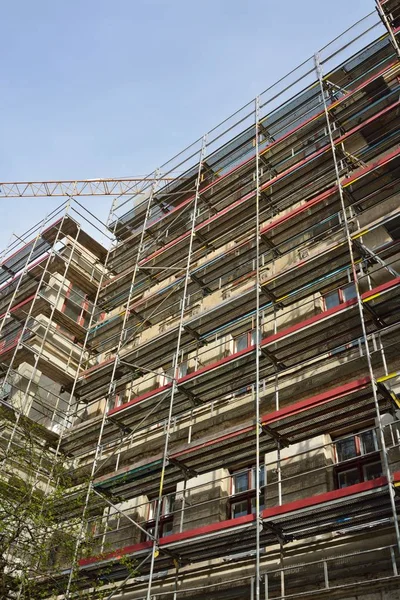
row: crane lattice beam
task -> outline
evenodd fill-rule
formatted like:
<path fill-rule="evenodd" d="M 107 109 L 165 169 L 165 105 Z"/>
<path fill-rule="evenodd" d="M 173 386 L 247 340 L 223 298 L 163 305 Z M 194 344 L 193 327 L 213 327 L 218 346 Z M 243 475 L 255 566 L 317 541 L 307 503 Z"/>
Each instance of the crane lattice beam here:
<path fill-rule="evenodd" d="M 186 178 L 161 177 L 157 178 L 147 177 L 131 177 L 133 178 L 113 179 L 64 180 L 56 181 L 49 181 L 41 182 L 37 181 L 29 182 L 0 182 L 0 197 L 6 198 L 19 197 L 40 197 L 67 196 L 71 197 L 78 196 L 115 196 L 132 195 L 140 192 L 144 185 L 155 180 L 165 182 L 179 180 L 183 180 Z"/>

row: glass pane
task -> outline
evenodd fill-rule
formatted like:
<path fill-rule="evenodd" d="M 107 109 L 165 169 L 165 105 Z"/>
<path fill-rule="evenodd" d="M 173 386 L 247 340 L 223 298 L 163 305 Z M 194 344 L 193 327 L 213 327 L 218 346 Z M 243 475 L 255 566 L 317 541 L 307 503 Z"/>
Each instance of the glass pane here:
<path fill-rule="evenodd" d="M 340 462 L 353 458 L 357 456 L 357 452 L 356 445 L 354 437 L 350 437 L 336 442 L 336 446 L 337 458 L 338 462 Z"/>
<path fill-rule="evenodd" d="M 235 494 L 243 492 L 248 490 L 248 474 L 247 472 L 243 472 L 238 474 L 234 475 L 234 481 L 233 479 L 234 486 L 233 493 Z"/>
<path fill-rule="evenodd" d="M 69 293 L 68 298 L 74 303 L 80 306 L 81 306 L 85 298 L 85 293 L 81 290 L 74 284 L 73 284 L 72 288 Z"/>
<path fill-rule="evenodd" d="M 349 470 L 338 473 L 338 482 L 339 488 L 347 487 L 355 484 L 360 483 L 360 478 L 358 468 L 349 469 Z"/>
<path fill-rule="evenodd" d="M 265 470 L 264 465 L 261 465 L 260 470 L 260 488 L 262 488 L 265 484 Z M 253 466 L 252 473 L 251 487 L 254 488 L 256 487 L 256 470 Z"/>
<path fill-rule="evenodd" d="M 356 298 L 356 290 L 355 285 L 352 283 L 342 288 L 343 296 L 343 298 L 345 302 L 354 298 Z"/>
<path fill-rule="evenodd" d="M 236 338 L 236 350 L 239 351 L 243 350 L 248 347 L 247 334 L 248 333 L 241 335 Z"/>
<path fill-rule="evenodd" d="M 326 308 L 329 309 L 339 305 L 340 303 L 339 296 L 337 290 L 326 295 L 324 296 L 325 300 Z"/>
<path fill-rule="evenodd" d="M 172 534 L 173 530 L 173 521 L 167 521 L 163 523 L 162 532 L 162 537 L 165 537 Z"/>
<path fill-rule="evenodd" d="M 375 432 L 372 430 L 363 432 L 359 435 L 361 444 L 361 454 L 365 454 L 379 450 L 378 449 L 377 442 Z"/>
<path fill-rule="evenodd" d="M 81 308 L 75 304 L 71 303 L 68 299 L 66 302 L 64 309 L 64 314 L 76 322 L 78 321 L 81 314 Z"/>
<path fill-rule="evenodd" d="M 261 466 L 260 473 L 260 487 L 263 487 L 265 484 L 265 467 L 263 466 Z"/>
<path fill-rule="evenodd" d="M 83 315 L 83 325 L 86 329 L 89 326 L 91 314 L 90 312 L 84 312 Z"/>
<path fill-rule="evenodd" d="M 232 504 L 232 518 L 234 519 L 248 514 L 248 508 L 247 500 L 243 501 Z"/>
<path fill-rule="evenodd" d="M 255 497 L 251 499 L 251 508 L 252 514 L 255 514 L 256 512 L 256 499 Z M 264 497 L 263 495 L 260 495 L 260 511 L 264 510 L 265 506 Z"/>
<path fill-rule="evenodd" d="M 187 361 L 181 363 L 178 368 L 178 376 L 179 378 L 184 377 L 187 373 Z"/>
<path fill-rule="evenodd" d="M 250 341 L 251 345 L 255 345 L 257 340 L 257 331 L 255 330 L 253 330 L 250 335 Z"/>
<path fill-rule="evenodd" d="M 174 509 L 175 498 L 175 494 L 170 494 L 172 495 L 167 496 L 164 498 L 163 511 L 163 515 L 166 515 L 172 513 Z"/>
<path fill-rule="evenodd" d="M 149 505 L 149 509 L 148 520 L 154 519 L 157 511 L 157 500 L 152 500 Z"/>
<path fill-rule="evenodd" d="M 363 466 L 363 470 L 364 480 L 372 480 L 378 478 L 382 476 L 382 467 L 380 461 L 378 462 L 371 463 Z"/>

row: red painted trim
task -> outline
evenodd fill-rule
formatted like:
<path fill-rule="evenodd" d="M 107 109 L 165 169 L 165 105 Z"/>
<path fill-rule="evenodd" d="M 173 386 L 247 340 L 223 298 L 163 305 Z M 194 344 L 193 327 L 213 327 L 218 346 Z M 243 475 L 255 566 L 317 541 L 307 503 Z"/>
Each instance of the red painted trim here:
<path fill-rule="evenodd" d="M 353 298 L 344 303 L 327 310 L 319 314 L 313 316 L 301 322 L 287 328 L 262 340 L 260 345 L 265 346 L 282 338 L 289 336 L 298 331 L 309 327 L 320 321 L 330 318 L 336 314 L 345 310 L 350 307 L 354 306 L 357 302 L 357 298 Z"/>
<path fill-rule="evenodd" d="M 8 346 L 5 342 L 5 340 L 2 340 L 2 344 L 0 352 L 0 356 L 8 352 L 17 346 L 19 342 L 20 337 L 20 335 L 14 340 L 13 340 L 12 344 Z M 19 333 L 20 334 L 21 334 L 22 329 Z M 17 334 L 15 335 L 18 335 L 18 331 Z"/>
<path fill-rule="evenodd" d="M 152 540 L 144 542 L 125 547 L 109 553 L 103 555 L 81 559 L 79 560 L 78 564 L 82 567 L 99 562 L 102 562 L 103 560 L 118 559 L 121 557 L 133 552 L 138 552 L 141 550 L 151 549 L 152 545 Z"/>
<path fill-rule="evenodd" d="M 375 295 L 379 293 L 382 293 L 400 284 L 400 277 L 397 277 L 372 289 L 372 290 L 367 291 L 362 294 L 361 297 L 363 300 Z"/>
<path fill-rule="evenodd" d="M 276 506 L 268 509 L 264 509 L 261 514 L 263 519 L 274 517 L 284 514 L 325 503 L 331 501 L 344 498 L 380 487 L 387 484 L 387 479 L 383 475 L 382 477 L 352 485 L 344 488 L 338 489 L 311 497 L 306 498 L 294 501 L 280 506 Z"/>
<path fill-rule="evenodd" d="M 348 99 L 353 95 L 358 92 L 385 73 L 392 67 L 397 64 L 397 59 L 385 67 L 380 71 L 363 82 L 357 87 L 350 91 L 328 107 L 329 111 L 330 109 L 335 108 Z M 274 142 L 269 146 L 262 151 L 261 154 L 262 155 L 266 153 L 277 144 L 280 143 L 295 133 L 300 129 L 314 120 L 317 120 L 325 115 L 324 109 L 318 113 L 312 117 L 311 117 L 283 136 Z"/>
<path fill-rule="evenodd" d="M 267 424 L 273 423 L 295 415 L 305 411 L 317 405 L 323 404 L 348 395 L 368 387 L 370 383 L 370 377 L 365 377 L 337 387 L 289 406 L 265 415 L 261 417 L 262 423 Z"/>
<path fill-rule="evenodd" d="M 36 236 L 26 243 L 20 248 L 10 255 L 8 256 L 1 262 L 0 267 L 12 258 L 16 256 L 20 253 L 30 244 L 35 241 L 37 236 Z M 62 218 L 60 218 L 43 231 L 42 232 L 39 236 L 39 240 L 41 238 L 48 232 L 62 221 Z"/>
<path fill-rule="evenodd" d="M 283 223 L 295 217 L 296 215 L 308 210 L 311 207 L 326 199 L 337 191 L 337 186 L 334 186 L 311 200 L 273 221 L 261 229 L 259 233 L 263 234 L 273 229 Z M 369 173 L 386 164 L 395 158 L 400 155 L 400 148 L 381 158 L 370 165 L 359 170 L 350 178 L 346 180 L 346 185 L 351 182 L 360 179 Z M 159 295 L 160 292 L 157 293 L 140 300 L 132 305 L 133 308 L 138 308 L 154 296 Z M 245 241 L 233 248 L 227 251 L 226 256 L 234 252 L 239 248 L 249 243 L 249 239 Z M 301 261 L 297 264 L 300 265 L 306 261 Z M 244 279 L 250 275 L 242 277 Z M 108 282 L 110 286 L 113 282 Z"/>
<path fill-rule="evenodd" d="M 20 272 L 11 279 L 0 286 L 0 291 L 4 289 L 20 278 L 21 278 L 22 274 L 22 272 Z M 34 268 L 43 262 L 48 258 L 48 253 L 46 253 L 46 255 L 40 258 L 30 265 L 26 272 L 33 270 Z"/>
<path fill-rule="evenodd" d="M 160 546 L 164 545 L 168 545 L 172 543 L 220 531 L 224 531 L 236 527 L 247 524 L 249 524 L 255 520 L 255 515 L 251 514 L 249 515 L 245 515 L 236 519 L 231 519 L 200 527 L 184 532 L 173 534 L 159 540 Z"/>
<path fill-rule="evenodd" d="M 363 177 L 370 172 L 384 165 L 389 162 L 400 154 L 400 148 L 399 148 L 380 158 L 366 167 L 363 167 L 354 172 L 352 176 L 348 178 L 343 180 L 343 184 L 346 186 L 352 183 L 353 181 L 358 180 Z"/>
<path fill-rule="evenodd" d="M 268 232 L 278 226 L 282 223 L 295 217 L 296 215 L 308 210 L 311 207 L 326 199 L 337 191 L 337 186 L 335 186 L 321 194 L 290 212 L 282 216 L 270 223 L 260 230 L 261 234 Z M 350 178 L 346 180 L 346 185 L 363 177 L 388 163 L 392 160 L 400 155 L 400 148 L 381 158 L 370 165 L 359 170 Z M 141 300 L 133 305 L 135 308 L 146 302 L 149 297 Z M 249 243 L 247 240 L 236 247 L 227 252 L 233 252 L 245 244 Z M 306 260 L 297 262 L 296 268 L 307 262 Z M 246 276 L 243 276 L 243 280 L 250 277 L 251 273 Z M 270 281 L 274 279 L 273 277 Z"/>
<path fill-rule="evenodd" d="M 265 338 L 261 342 L 261 348 L 282 339 L 288 337 L 301 330 L 309 327 L 319 322 L 330 318 L 339 313 L 344 311 L 357 304 L 357 299 L 354 298 L 346 302 L 284 329 L 280 332 L 271 335 Z M 240 351 L 223 358 L 181 378 L 177 379 L 177 384 L 179 385 L 192 380 L 210 371 L 215 370 L 228 363 L 232 363 L 246 355 L 250 355 L 255 349 L 255 345 L 252 345 Z M 121 405 L 108 413 L 111 416 L 156 395 L 172 386 L 171 383 L 167 385 L 148 392 L 127 403 Z M 392 280 L 362 294 L 362 299 L 365 299 L 378 293 L 382 293 L 400 284 L 400 277 Z"/>
<path fill-rule="evenodd" d="M 323 504 L 331 501 L 343 499 L 358 494 L 378 488 L 387 484 L 387 477 L 381 477 L 374 480 L 367 481 L 340 489 L 295 501 L 279 506 L 268 508 L 262 511 L 261 515 L 263 519 L 269 519 L 280 515 Z M 173 534 L 159 540 L 159 546 L 166 546 L 186 540 L 192 540 L 201 536 L 224 531 L 244 525 L 249 524 L 255 521 L 255 515 L 246 515 L 236 519 L 231 519 L 192 529 L 185 532 Z M 107 554 L 102 557 L 92 557 L 79 560 L 79 566 L 84 566 L 105 560 L 116 559 L 122 556 L 135 553 L 148 548 L 152 548 L 152 542 L 145 542 L 128 546 Z M 393 481 L 400 481 L 400 472 L 393 473 Z"/>
<path fill-rule="evenodd" d="M 90 373 L 97 370 L 101 370 L 103 368 L 108 364 L 114 362 L 115 358 L 111 357 L 95 365 L 94 365 L 81 373 L 80 378 L 81 378 L 85 379 Z"/>
<path fill-rule="evenodd" d="M 34 298 L 34 295 L 32 295 L 25 300 L 14 306 L 9 312 L 12 313 L 14 312 L 28 303 Z M 0 319 L 4 318 L 7 314 L 7 312 L 4 313 L 0 315 Z"/>
<path fill-rule="evenodd" d="M 367 388 L 370 382 L 370 377 L 365 377 L 342 385 L 298 402 L 280 410 L 264 414 L 261 418 L 262 424 L 269 424 L 289 418 L 316 406 L 327 403 L 342 397 L 345 397 L 357 391 Z M 253 432 L 255 428 L 254 424 L 234 430 L 221 436 L 208 439 L 195 445 L 191 445 L 177 452 L 171 454 L 171 458 L 176 458 L 197 452 L 208 447 L 218 445 L 228 440 Z M 123 474 L 130 470 L 130 466 L 123 468 L 111 475 L 114 477 Z M 105 475 L 95 481 L 107 481 L 110 477 Z M 141 463 L 142 467 L 153 462 L 158 459 L 153 456 L 150 463 Z"/>
<path fill-rule="evenodd" d="M 358 86 L 343 96 L 328 108 L 335 108 L 373 81 L 392 68 L 393 65 L 397 64 L 397 60 L 390 63 L 380 71 L 363 82 Z M 308 124 L 314 120 L 317 120 L 325 114 L 323 110 L 312 117 L 304 121 L 294 128 L 270 144 L 261 154 L 261 155 L 269 151 L 275 146 L 294 134 Z M 255 156 L 251 156 L 231 169 L 217 180 L 210 183 L 202 189 L 201 194 L 202 194 L 234 173 L 253 160 Z M 172 210 L 166 215 L 161 217 L 152 223 L 147 229 L 149 229 L 185 206 L 193 200 L 194 196 L 191 196 Z"/>
<path fill-rule="evenodd" d="M 332 195 L 336 192 L 338 186 L 334 186 L 316 197 L 290 212 L 273 221 L 259 231 L 262 234 L 270 230 L 289 220 Z M 400 154 L 400 148 L 391 153 L 382 158 L 381 158 L 370 165 L 359 170 L 350 178 L 345 181 L 347 185 L 353 181 L 360 179 L 370 172 L 382 166 Z M 130 273 L 131 269 L 127 269 L 122 273 L 111 281 L 104 283 L 104 287 L 110 286 L 116 281 Z M 170 246 L 184 238 L 187 234 L 184 234 L 159 251 L 161 252 Z M 154 295 L 152 295 L 132 305 L 134 308 L 138 307 Z M 239 245 L 227 252 L 227 254 L 236 250 L 248 242 L 247 240 Z"/>
<path fill-rule="evenodd" d="M 261 186 L 259 190 L 263 191 L 280 181 L 293 172 L 299 169 L 305 164 L 311 163 L 312 161 L 330 150 L 330 144 L 327 145 L 306 157 L 280 173 Z M 335 145 L 339 144 L 372 122 L 393 109 L 400 104 L 400 99 L 361 123 L 335 140 Z M 255 195 L 255 191 L 252 191 L 201 223 L 195 228 L 195 232 L 200 231 L 212 222 L 216 221 L 222 216 L 232 211 L 238 206 L 242 204 Z M 170 248 L 174 246 L 184 239 L 190 236 L 190 231 L 187 231 L 161 248 L 157 250 L 141 261 L 138 265 L 143 266 Z"/>
<path fill-rule="evenodd" d="M 321 202 L 334 194 L 338 190 L 337 186 L 333 186 L 333 187 L 291 211 L 281 216 L 264 227 L 260 231 L 261 234 L 265 233 L 270 230 L 280 225 L 286 221 L 291 219 L 301 213 L 308 210 L 311 207 Z M 378 168 L 389 162 L 400 154 L 400 147 L 394 151 L 382 158 L 381 158 L 370 165 L 357 171 L 349 178 L 343 181 L 347 185 L 353 181 L 357 180 Z"/>
<path fill-rule="evenodd" d="M 263 234 L 270 230 L 275 228 L 283 223 L 290 220 L 299 214 L 306 211 L 311 207 L 321 202 L 327 198 L 333 195 L 337 190 L 337 186 L 333 186 L 321 194 L 320 194 L 311 200 L 297 207 L 291 211 L 281 216 L 264 227 L 260 229 L 260 233 Z"/>
<path fill-rule="evenodd" d="M 367 388 L 370 382 L 370 377 L 365 377 L 348 383 L 311 397 L 279 410 L 271 413 L 267 413 L 261 417 L 262 424 L 269 424 L 298 414 L 307 410 L 312 407 L 330 402 L 334 400 L 351 394 L 362 389 Z M 253 425 L 241 429 L 188 448 L 176 453 L 172 454 L 172 458 L 176 458 L 202 449 L 245 434 L 255 430 L 255 426 Z"/>
<path fill-rule="evenodd" d="M 237 437 L 255 430 L 255 425 L 250 426 L 246 427 L 213 439 L 204 442 L 195 446 L 188 447 L 181 451 L 171 454 L 171 458 L 179 458 L 179 457 L 193 452 L 198 451 L 209 446 L 219 444 L 227 440 L 232 438 Z"/>
<path fill-rule="evenodd" d="M 172 388 L 172 384 L 170 383 L 153 390 L 151 390 L 119 406 L 114 408 L 106 414 L 111 416 L 117 413 L 145 400 L 150 397 L 155 397 L 160 394 Z"/>
<path fill-rule="evenodd" d="M 367 125 L 373 122 L 383 115 L 391 111 L 395 108 L 400 105 L 400 100 L 396 101 L 380 111 L 361 123 L 350 131 L 335 139 L 335 145 L 339 144 L 346 139 L 346 138 L 360 130 Z"/>

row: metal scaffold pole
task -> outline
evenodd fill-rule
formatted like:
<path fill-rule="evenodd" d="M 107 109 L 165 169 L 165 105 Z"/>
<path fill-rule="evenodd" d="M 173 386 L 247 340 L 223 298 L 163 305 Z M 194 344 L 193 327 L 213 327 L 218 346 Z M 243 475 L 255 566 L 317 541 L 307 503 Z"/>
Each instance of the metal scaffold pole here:
<path fill-rule="evenodd" d="M 326 91 L 320 56 L 317 52 L 314 56 L 315 68 L 319 83 L 321 95 L 326 121 L 326 125 L 330 143 L 335 172 L 336 184 L 339 195 L 345 235 L 350 259 L 350 267 L 355 288 L 362 335 L 373 396 L 380 443 L 382 460 L 384 471 L 387 481 L 389 495 L 398 550 L 400 551 L 400 533 L 396 506 L 395 501 L 395 492 L 393 486 L 382 422 L 381 414 L 379 404 L 377 382 L 374 373 L 365 321 L 363 304 L 361 296 L 357 271 L 353 249 L 353 244 L 348 219 L 343 186 L 338 164 L 336 146 L 333 135 L 330 113 L 328 108 Z"/>
<path fill-rule="evenodd" d="M 388 32 L 390 39 L 398 57 L 400 60 L 400 47 L 387 17 L 382 7 L 380 0 L 375 0 L 376 4 L 376 9 L 384 25 Z"/>
<path fill-rule="evenodd" d="M 141 235 L 133 273 L 131 279 L 128 297 L 126 305 L 117 348 L 115 353 L 108 391 L 106 396 L 104 409 L 94 456 L 88 485 L 84 503 L 82 517 L 72 562 L 72 566 L 68 580 L 65 594 L 65 598 L 69 599 L 74 575 L 74 566 L 77 561 L 79 549 L 83 540 L 86 524 L 86 518 L 90 497 L 92 493 L 92 484 L 102 452 L 102 439 L 105 426 L 107 419 L 107 407 L 109 399 L 114 396 L 116 371 L 120 360 L 120 353 L 126 341 L 126 328 L 128 319 L 130 314 L 129 309 L 135 286 L 136 278 L 139 268 L 140 257 L 143 250 L 143 244 L 145 233 L 154 195 L 157 185 L 157 179 L 154 179 L 148 199 Z M 98 292 L 101 290 L 99 285 Z"/>
<path fill-rule="evenodd" d="M 255 585 L 255 600 L 260 600 L 260 585 L 261 581 L 260 570 L 260 537 L 262 529 L 262 521 L 260 513 L 260 436 L 261 432 L 260 407 L 260 368 L 261 340 L 260 305 L 260 213 L 259 207 L 260 195 L 260 170 L 259 141 L 260 99 L 258 95 L 255 100 L 255 182 L 256 186 L 255 201 L 255 207 L 256 263 L 256 279 L 255 283 L 256 297 L 256 338 L 255 367 L 255 406 L 256 460 L 255 479 L 256 497 L 255 501 L 256 525 L 256 562 Z"/>
<path fill-rule="evenodd" d="M 73 243 L 69 259 L 66 262 L 61 282 L 44 332 L 39 350 L 35 353 L 35 357 L 33 369 L 30 375 L 27 387 L 23 396 L 23 404 L 30 393 L 31 386 L 36 374 L 37 369 L 52 322 L 52 318 L 64 284 L 75 246 L 79 233 L 79 226 Z M 68 214 L 70 207 L 70 201 L 68 201 L 61 222 L 59 223 L 57 233 L 51 250 L 45 262 L 36 290 L 23 326 L 18 338 L 23 342 L 24 335 L 29 328 L 31 316 L 33 312 L 36 302 L 40 295 L 41 290 L 50 263 L 55 253 L 55 247 L 60 238 L 60 234 L 64 222 Z M 11 434 L 8 442 L 5 456 L 6 458 L 10 449 L 22 415 L 23 409 L 19 411 Z M 19 342 L 17 342 L 15 349 L 2 384 L 2 389 L 9 378 L 19 347 Z M 9 312 L 18 289 L 17 287 L 9 304 Z M 32 253 L 39 237 L 37 237 L 27 260 L 31 259 Z M 19 282 L 22 281 L 23 275 L 29 262 L 26 262 L 25 267 L 22 272 Z"/>
<path fill-rule="evenodd" d="M 155 559 L 158 552 L 157 546 L 159 535 L 159 526 L 161 514 L 164 485 L 165 472 L 168 462 L 169 443 L 170 439 L 175 393 L 177 389 L 176 382 L 179 364 L 179 360 L 181 349 L 181 342 L 185 312 L 186 308 L 188 287 L 190 279 L 190 270 L 192 253 L 199 198 L 203 164 L 206 153 L 207 141 L 207 137 L 204 135 L 201 145 L 196 182 L 194 200 L 192 206 L 192 219 L 186 265 L 184 285 L 181 300 L 181 306 L 176 347 L 173 363 L 173 379 L 166 430 L 159 490 L 157 504 L 154 534 L 155 540 L 152 548 L 148 587 L 146 599 L 151 600 L 152 587 Z"/>
<path fill-rule="evenodd" d="M 48 219 L 48 215 L 46 215 L 41 224 L 36 235 L 31 247 L 30 251 L 26 259 L 25 264 L 18 277 L 18 281 L 16 285 L 11 298 L 8 304 L 6 315 L 9 314 L 10 310 L 17 295 L 24 275 L 25 274 L 30 263 L 38 242 L 40 238 Z M 3 328 L 6 323 L 6 319 L 5 317 L 0 325 L 0 335 L 2 332 Z M 43 271 L 42 276 L 43 278 L 44 273 Z"/>
<path fill-rule="evenodd" d="M 54 454 L 54 460 L 48 475 L 45 490 L 45 494 L 47 494 L 52 482 L 57 459 L 61 452 L 61 448 L 63 439 L 72 410 L 75 391 L 77 383 L 79 378 L 81 366 L 87 352 L 87 347 L 90 335 L 91 326 L 95 318 L 98 300 L 102 285 L 103 280 L 106 274 L 106 267 L 112 245 L 111 245 L 107 252 L 98 284 L 95 297 L 87 326 L 84 340 L 81 347 L 75 377 L 69 394 L 64 423 L 60 433 Z M 52 310 L 53 315 L 57 305 L 58 300 L 61 295 L 70 263 L 74 253 L 74 248 L 79 236 L 81 229 L 79 226 L 73 246 L 71 250 L 65 273 L 63 279 L 63 284 L 59 286 L 57 297 Z M 22 587 L 19 592 L 18 598 L 21 598 Z M 73 201 L 72 197 L 70 200 Z"/>
<path fill-rule="evenodd" d="M 300 597 L 372 583 L 380 590 L 397 575 L 400 540 L 397 514 L 400 473 L 394 465 L 399 453 L 399 422 L 385 420 L 398 407 L 400 375 L 396 350 L 400 323 L 396 309 L 400 291 L 398 260 L 399 63 L 388 34 L 398 34 L 394 0 L 381 0 L 389 32 L 373 10 L 380 36 L 330 69 L 331 62 L 339 52 L 337 41 L 281 81 L 189 147 L 187 154 L 167 164 L 166 175 L 136 179 L 8 184 L 7 195 L 68 194 L 73 185 L 81 196 L 121 191 L 122 204 L 113 203 L 107 225 L 108 250 L 83 228 L 68 216 L 63 225 L 60 207 L 50 227 L 48 218 L 17 238 L 3 264 L 1 295 L 4 342 L 0 349 L 5 387 L 0 402 L 6 421 L 2 436 L 4 448 L 12 443 L 3 477 L 6 493 L 13 488 L 13 454 L 34 422 L 34 470 L 25 469 L 30 481 L 40 484 L 39 518 L 57 494 L 57 518 L 44 531 L 46 564 L 33 555 L 40 588 L 66 600 L 84 597 L 153 600 L 238 595 L 255 600 Z M 26 579 L 15 586 L 15 599 L 24 598 L 30 584 Z M 341 450 L 351 439 L 355 449 L 345 460 Z M 91 229 L 96 227 L 95 211 L 87 221 Z M 342 568 L 350 570 L 344 584 Z M 14 548 L 24 550 L 24 538 Z M 372 36 L 370 25 L 361 35 Z M 350 473 L 357 462 L 357 476 Z"/>

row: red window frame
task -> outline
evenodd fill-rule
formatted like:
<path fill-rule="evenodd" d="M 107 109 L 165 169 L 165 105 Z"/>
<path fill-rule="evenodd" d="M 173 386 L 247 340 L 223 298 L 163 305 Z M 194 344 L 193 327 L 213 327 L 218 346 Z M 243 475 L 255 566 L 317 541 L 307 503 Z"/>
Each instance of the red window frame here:
<path fill-rule="evenodd" d="M 79 290 L 80 294 L 78 295 L 84 294 L 82 297 L 82 301 L 80 307 L 79 316 L 76 318 L 69 316 L 69 318 L 85 329 L 85 318 L 89 315 L 89 311 L 90 301 L 87 294 L 86 294 L 77 286 L 75 286 Z M 70 282 L 63 300 L 63 303 L 61 308 L 61 312 L 65 314 L 71 294 L 73 290 L 74 286 L 74 282 Z M 74 335 L 69 332 L 64 326 L 58 325 L 57 330 L 61 331 L 64 336 L 72 340 L 76 340 L 75 339 Z M 107 313 L 103 312 L 99 314 L 98 320 L 99 322 L 104 320 Z M 79 306 L 76 302 L 75 306 Z"/>
<path fill-rule="evenodd" d="M 84 314 L 88 312 L 89 304 L 89 300 L 87 294 L 83 294 L 82 301 L 80 305 L 80 312 L 78 317 L 76 321 L 79 325 L 84 326 L 85 317 Z M 63 305 L 61 309 L 61 312 L 65 313 L 66 309 L 68 305 L 68 301 L 70 298 L 74 285 L 71 281 L 66 292 L 64 299 Z M 79 304 L 73 303 L 77 306 Z M 80 292 L 83 290 L 79 290 Z"/>
<path fill-rule="evenodd" d="M 175 492 L 162 497 L 162 507 L 159 522 L 158 534 L 159 538 L 164 537 L 172 533 L 176 497 Z M 157 511 L 158 498 L 150 502 L 148 506 L 148 518 L 143 527 L 145 530 L 154 535 L 154 531 L 156 522 L 155 516 Z M 149 539 L 146 535 L 144 541 Z"/>
<path fill-rule="evenodd" d="M 242 337 L 246 336 L 246 347 L 252 346 L 255 342 L 256 334 L 256 329 L 252 329 L 250 330 L 242 333 L 234 337 L 234 348 L 235 352 L 238 352 L 238 342 L 239 338 L 244 338 Z"/>
<path fill-rule="evenodd" d="M 334 479 L 336 490 L 346 486 L 340 486 L 340 474 L 357 469 L 359 482 L 363 482 L 368 480 L 365 476 L 365 467 L 369 465 L 380 464 L 381 470 L 380 476 L 382 473 L 382 465 L 380 459 L 380 453 L 377 442 L 376 433 L 374 429 L 364 430 L 338 439 L 334 441 L 334 451 L 336 464 L 334 470 Z M 340 461 L 337 448 L 337 445 L 341 440 L 350 439 L 353 438 L 356 451 L 356 456 L 345 460 Z M 372 431 L 373 433 L 376 448 L 373 452 L 364 453 L 362 447 L 361 438 L 362 434 L 366 433 Z"/>
<path fill-rule="evenodd" d="M 253 465 L 249 467 L 232 471 L 230 481 L 230 495 L 228 505 L 228 518 L 239 518 L 234 516 L 234 506 L 240 503 L 246 503 L 247 507 L 247 511 L 246 514 L 253 514 L 252 501 L 256 499 L 255 476 L 255 466 Z M 235 476 L 247 474 L 247 489 L 236 493 L 235 486 Z M 265 485 L 265 466 L 262 464 L 260 472 L 260 486 L 261 490 L 260 497 L 260 503 L 263 507 L 264 501 L 264 496 L 263 492 Z"/>
<path fill-rule="evenodd" d="M 329 310 L 329 308 L 333 308 L 334 307 L 329 307 L 327 306 L 326 297 L 331 296 L 336 293 L 337 295 L 338 303 L 333 306 L 338 306 L 346 302 L 345 295 L 345 290 L 348 288 L 354 287 L 355 289 L 355 285 L 354 282 L 349 282 L 349 283 L 325 293 L 322 297 L 323 298 L 325 310 Z M 350 297 L 352 298 L 356 297 L 355 295 Z"/>

